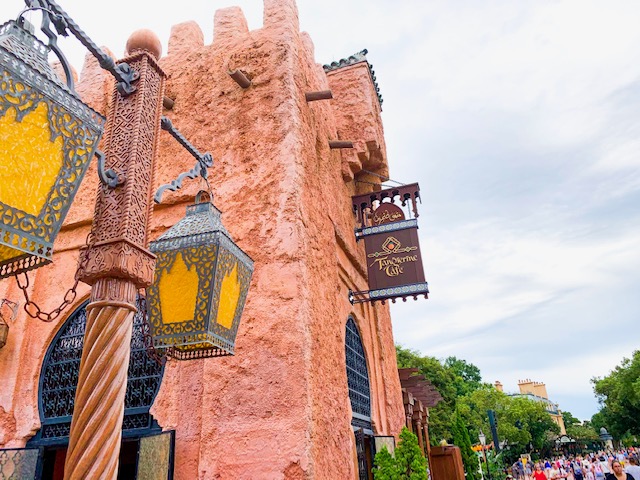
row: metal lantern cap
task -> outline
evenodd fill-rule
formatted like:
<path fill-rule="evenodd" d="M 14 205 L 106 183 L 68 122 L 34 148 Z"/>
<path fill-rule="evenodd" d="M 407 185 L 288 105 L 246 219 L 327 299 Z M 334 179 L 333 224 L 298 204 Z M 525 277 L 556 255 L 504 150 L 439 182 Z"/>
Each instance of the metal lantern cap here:
<path fill-rule="evenodd" d="M 54 72 L 46 59 L 50 49 L 13 20 L 0 26 L 0 163 L 4 167 L 0 173 L 0 215 L 4 219 L 0 226 L 0 278 L 36 268 L 51 261 L 53 244 L 101 137 L 105 119 L 81 101 Z"/>
<path fill-rule="evenodd" d="M 202 202 L 203 195 L 199 194 L 194 205 L 189 206 L 183 219 L 150 245 L 150 249 L 157 257 L 157 262 L 154 283 L 148 290 L 149 318 L 154 347 L 160 349 L 168 349 L 168 355 L 181 359 L 201 358 L 233 354 L 236 336 L 254 267 L 251 258 L 235 244 L 222 224 L 219 210 L 210 202 Z"/>

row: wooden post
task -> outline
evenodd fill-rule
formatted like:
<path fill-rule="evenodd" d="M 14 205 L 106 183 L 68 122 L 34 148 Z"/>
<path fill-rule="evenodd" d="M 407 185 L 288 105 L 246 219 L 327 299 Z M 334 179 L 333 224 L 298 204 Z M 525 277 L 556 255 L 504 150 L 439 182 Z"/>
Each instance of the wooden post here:
<path fill-rule="evenodd" d="M 164 96 L 163 99 L 163 108 L 167 109 L 168 110 L 172 110 L 174 106 L 175 102 L 174 100 L 166 96 Z"/>
<path fill-rule="evenodd" d="M 329 145 L 331 149 L 333 149 L 354 148 L 353 142 L 351 141 L 342 141 L 337 140 L 333 141 L 329 141 Z"/>
<path fill-rule="evenodd" d="M 405 419 L 406 427 L 411 431 L 413 431 L 412 422 L 413 413 L 414 399 L 411 393 L 407 391 L 403 387 L 402 391 L 403 401 L 405 413 Z"/>
<path fill-rule="evenodd" d="M 332 92 L 330 90 L 327 90 L 323 91 L 309 92 L 305 93 L 305 100 L 308 102 L 331 99 L 333 98 Z"/>
<path fill-rule="evenodd" d="M 416 400 L 417 405 L 414 405 L 412 419 L 415 426 L 415 432 L 418 438 L 419 446 L 424 455 L 425 447 L 424 449 L 423 430 L 423 405 L 420 400 Z"/>
<path fill-rule="evenodd" d="M 239 70 L 235 70 L 233 71 L 228 71 L 228 73 L 233 80 L 240 86 L 244 89 L 245 89 L 251 86 L 251 80 L 247 78 L 245 74 L 241 71 Z"/>
<path fill-rule="evenodd" d="M 81 251 L 77 278 L 92 286 L 91 299 L 87 309 L 87 323 L 65 467 L 65 480 L 95 479 L 115 480 L 117 476 L 133 319 L 136 308 L 137 290 L 152 284 L 156 257 L 147 250 L 152 201 L 153 175 L 163 101 L 164 74 L 153 56 L 140 48 L 149 49 L 149 44 L 156 43 L 155 56 L 160 56 L 160 41 L 151 34 L 145 39 L 138 33 L 131 36 L 126 46 L 132 54 L 124 60 L 141 75 L 136 84 L 136 92 L 125 98 L 114 89 L 112 107 L 108 116 L 105 137 L 106 164 L 126 180 L 123 184 L 113 189 L 100 185 L 89 245 Z"/>
<path fill-rule="evenodd" d="M 429 421 L 429 417 L 428 408 L 426 410 L 426 416 L 425 421 L 423 426 L 424 430 L 424 435 L 427 459 L 429 463 L 430 466 L 431 464 L 431 449 L 429 435 L 428 425 Z"/>

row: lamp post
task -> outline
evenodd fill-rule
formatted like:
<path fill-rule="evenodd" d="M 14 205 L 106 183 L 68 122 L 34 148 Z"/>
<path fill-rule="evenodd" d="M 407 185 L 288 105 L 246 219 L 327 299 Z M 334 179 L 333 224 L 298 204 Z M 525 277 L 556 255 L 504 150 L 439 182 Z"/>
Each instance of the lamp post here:
<path fill-rule="evenodd" d="M 127 179 L 117 188 L 100 187 L 96 204 L 90 244 L 81 251 L 77 278 L 92 286 L 90 302 L 87 306 L 87 322 L 65 468 L 65 480 L 94 478 L 115 479 L 117 474 L 133 319 L 138 289 L 150 286 L 153 280 L 155 256 L 147 250 L 151 209 L 153 168 L 156 156 L 165 75 L 155 61 L 161 52 L 159 40 L 148 33 L 131 37 L 127 43 L 128 55 L 126 61 L 139 75 L 134 94 L 124 96 L 114 89 L 106 126 L 106 165 Z"/>
<path fill-rule="evenodd" d="M 486 447 L 486 437 L 484 433 L 483 433 L 481 429 L 478 436 L 482 447 L 483 455 L 487 470 L 487 476 L 488 480 L 491 480 L 491 477 L 489 465 L 487 459 L 485 445 Z"/>
<path fill-rule="evenodd" d="M 98 157 L 99 188 L 88 245 L 81 249 L 76 279 L 92 286 L 84 340 L 64 474 L 65 480 L 95 479 L 115 480 L 117 476 L 133 320 L 138 290 L 153 285 L 157 256 L 148 249 L 150 222 L 153 202 L 153 175 L 160 129 L 166 130 L 198 160 L 198 165 L 155 193 L 157 203 L 166 189 L 177 190 L 185 178 L 205 177 L 213 158 L 208 154 L 201 155 L 165 118 L 161 120 L 165 75 L 157 62 L 162 50 L 159 39 L 150 31 L 138 31 L 127 40 L 127 58 L 116 63 L 92 42 L 54 0 L 24 0 L 29 10 L 42 10 L 42 30 L 50 40 L 48 46 L 39 41 L 25 28 L 26 22 L 10 22 L 0 28 L 0 148 L 1 163 L 21 169 L 23 161 L 42 177 L 41 166 L 29 166 L 45 155 L 46 179 L 34 193 L 29 185 L 20 189 L 0 176 L 0 214 L 0 278 L 28 271 L 50 262 L 53 242 L 95 149 Z M 201 312 L 201 317 L 189 316 L 205 323 L 204 330 L 193 333 L 199 341 L 185 344 L 175 338 L 160 343 L 174 350 L 174 358 L 201 358 L 198 348 L 207 347 L 212 355 L 231 354 L 254 263 L 231 240 L 217 219 L 216 228 L 209 232 L 193 231 L 179 253 L 182 262 L 160 265 L 159 298 L 154 304 L 162 314 Z M 70 68 L 58 46 L 52 24 L 59 35 L 70 30 L 116 79 L 106 120 L 81 102 L 74 89 Z M 196 263 L 189 253 L 203 247 L 216 252 L 207 258 L 215 266 L 209 279 L 201 266 L 196 265 L 194 283 L 189 285 L 195 305 L 183 301 L 172 307 L 173 295 L 162 295 L 163 287 L 191 277 L 190 268 Z M 43 314 L 28 297 L 24 309 L 32 316 L 51 322 L 69 302 L 68 297 L 53 314 Z M 48 66 L 47 56 L 51 50 L 60 58 L 68 82 L 65 86 Z M 26 127 L 38 142 L 18 141 L 17 127 Z M 174 258 L 179 254 L 165 251 L 164 244 L 174 245 L 175 237 L 158 246 L 158 257 Z M 204 301 L 199 286 L 214 282 Z M 96 150 L 104 126 L 104 154 Z M 197 241 L 208 235 L 212 243 L 203 246 Z M 50 128 L 44 134 L 37 129 L 44 125 Z M 202 203 L 196 210 L 212 210 Z"/>

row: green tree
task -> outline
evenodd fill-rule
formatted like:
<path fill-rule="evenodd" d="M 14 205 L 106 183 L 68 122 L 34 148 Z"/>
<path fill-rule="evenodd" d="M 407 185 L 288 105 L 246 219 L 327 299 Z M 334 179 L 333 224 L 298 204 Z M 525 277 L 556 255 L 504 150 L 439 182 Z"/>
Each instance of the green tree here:
<path fill-rule="evenodd" d="M 465 360 L 459 359 L 454 356 L 449 356 L 444 362 L 444 367 L 450 371 L 454 377 L 454 385 L 456 390 L 457 396 L 465 395 L 479 389 L 483 386 L 480 369 L 474 365 L 469 363 Z"/>
<path fill-rule="evenodd" d="M 479 430 L 483 431 L 491 442 L 487 411 L 494 410 L 498 421 L 498 436 L 500 441 L 507 441 L 510 446 L 509 455 L 515 456 L 529 451 L 531 447 L 542 452 L 550 450 L 553 446 L 552 440 L 559 432 L 559 428 L 553 421 L 545 409 L 545 404 L 522 396 L 509 396 L 495 389 L 492 385 L 482 382 L 481 372 L 476 366 L 456 357 L 449 357 L 442 361 L 433 357 L 423 356 L 418 352 L 396 346 L 397 360 L 400 368 L 417 368 L 438 390 L 444 399 L 436 407 L 430 409 L 429 429 L 431 445 L 438 445 L 443 438 L 458 445 L 454 425 L 457 414 L 461 417 L 465 432 L 472 442 L 477 444 Z M 567 418 L 570 423 L 578 420 L 572 416 Z M 589 435 L 590 431 L 579 430 L 583 433 Z"/>
<path fill-rule="evenodd" d="M 635 351 L 630 359 L 626 358 L 607 376 L 600 378 L 593 378 L 594 391 L 601 406 L 601 411 L 592 418 L 592 423 L 599 428 L 604 425 L 613 436 L 619 438 L 627 434 L 640 435 L 640 351 Z"/>
<path fill-rule="evenodd" d="M 432 445 L 438 445 L 442 439 L 452 440 L 451 420 L 458 398 L 462 395 L 471 393 L 476 388 L 487 386 L 481 383 L 480 371 L 476 366 L 452 356 L 441 362 L 436 357 L 424 356 L 416 351 L 396 346 L 397 361 L 399 368 L 418 368 L 420 373 L 424 375 L 434 386 L 438 391 L 443 399 L 437 406 L 429 409 L 429 440 Z"/>
<path fill-rule="evenodd" d="M 566 428 L 567 435 L 579 441 L 593 441 L 598 440 L 599 436 L 593 427 L 589 425 L 575 424 L 570 427 Z"/>
<path fill-rule="evenodd" d="M 567 411 L 563 411 L 562 414 L 563 421 L 565 425 L 566 428 L 576 424 L 580 424 L 582 423 L 578 418 L 574 417 L 572 413 Z"/>
<path fill-rule="evenodd" d="M 535 450 L 546 450 L 550 448 L 552 437 L 556 436 L 560 431 L 559 426 L 555 423 L 547 412 L 543 403 L 529 399 L 529 398 L 517 396 L 513 398 L 504 414 L 509 423 L 515 426 L 518 432 L 509 443 L 516 443 L 522 448 L 530 444 Z"/>
<path fill-rule="evenodd" d="M 610 414 L 607 407 L 603 406 L 597 413 L 592 416 L 591 421 L 591 425 L 598 433 L 603 426 L 609 431 L 610 418 Z"/>
<path fill-rule="evenodd" d="M 395 449 L 395 458 L 400 475 L 398 480 L 427 480 L 427 463 L 420 448 L 418 441 L 417 436 L 410 431 L 404 426 L 400 434 L 399 446 Z"/>
<path fill-rule="evenodd" d="M 375 454 L 374 463 L 375 467 L 373 471 L 375 480 L 397 480 L 399 477 L 399 471 L 395 459 L 389 452 L 386 446 L 383 446 L 381 450 Z"/>
<path fill-rule="evenodd" d="M 567 411 L 563 411 L 562 415 L 567 434 L 568 435 L 573 438 L 580 441 L 594 441 L 598 439 L 598 435 L 589 421 L 582 422 Z"/>
<path fill-rule="evenodd" d="M 404 426 L 399 437 L 399 442 L 396 448 L 393 457 L 384 446 L 376 455 L 374 461 L 376 467 L 373 472 L 375 480 L 427 480 L 427 463 L 418 443 L 417 436 L 410 431 Z"/>
<path fill-rule="evenodd" d="M 507 441 L 513 454 L 518 454 L 528 452 L 530 443 L 535 449 L 543 449 L 551 447 L 550 439 L 559 433 L 559 428 L 546 411 L 544 404 L 525 397 L 507 395 L 489 386 L 482 387 L 458 399 L 458 409 L 464 420 L 465 424 L 469 426 L 470 438 L 476 443 L 480 429 L 488 436 L 488 442 L 493 441 L 490 437 L 490 428 L 487 413 L 488 409 L 495 410 L 498 426 L 498 436 L 500 441 Z"/>
<path fill-rule="evenodd" d="M 472 447 L 468 429 L 459 410 L 457 408 L 454 412 L 452 424 L 453 436 L 453 443 L 460 448 L 462 459 L 466 474 L 466 480 L 476 480 L 476 476 L 479 469 L 478 459 L 476 454 L 472 449 Z"/>
<path fill-rule="evenodd" d="M 492 441 L 491 436 L 491 432 L 487 413 L 490 409 L 495 411 L 498 419 L 498 434 L 501 440 L 505 440 L 505 433 L 509 431 L 509 427 L 504 418 L 504 413 L 511 399 L 509 396 L 497 390 L 489 385 L 483 384 L 479 389 L 457 399 L 457 407 L 465 422 L 469 427 L 469 432 L 472 442 L 477 442 L 479 430 L 481 430 L 487 435 L 488 443 Z"/>

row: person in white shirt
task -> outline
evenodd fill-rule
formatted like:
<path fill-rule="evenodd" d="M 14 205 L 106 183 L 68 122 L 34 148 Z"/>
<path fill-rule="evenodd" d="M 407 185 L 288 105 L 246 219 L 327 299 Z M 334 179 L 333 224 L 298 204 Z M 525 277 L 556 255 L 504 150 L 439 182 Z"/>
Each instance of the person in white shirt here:
<path fill-rule="evenodd" d="M 635 479 L 640 479 L 640 466 L 637 464 L 639 463 L 636 457 L 630 457 L 628 460 L 628 464 L 625 468 L 625 473 L 627 473 L 631 475 Z"/>
<path fill-rule="evenodd" d="M 559 480 L 563 478 L 561 473 L 555 463 L 554 463 L 549 473 L 549 479 L 552 480 Z"/>

